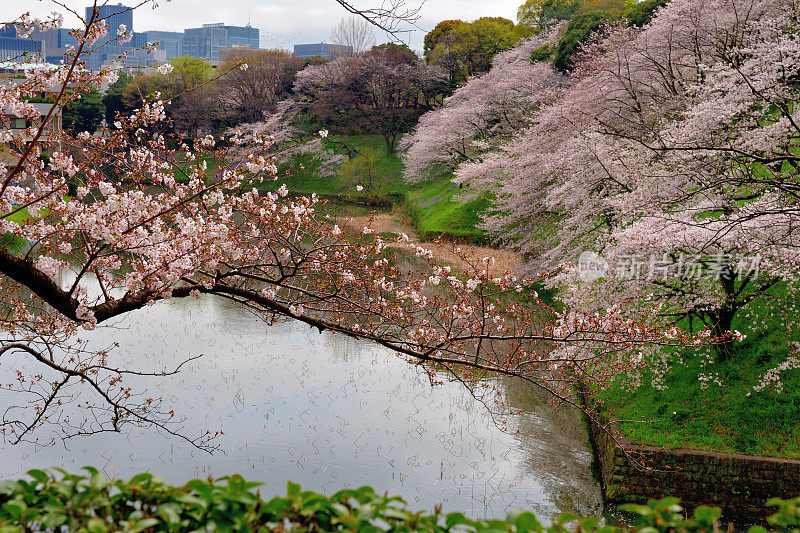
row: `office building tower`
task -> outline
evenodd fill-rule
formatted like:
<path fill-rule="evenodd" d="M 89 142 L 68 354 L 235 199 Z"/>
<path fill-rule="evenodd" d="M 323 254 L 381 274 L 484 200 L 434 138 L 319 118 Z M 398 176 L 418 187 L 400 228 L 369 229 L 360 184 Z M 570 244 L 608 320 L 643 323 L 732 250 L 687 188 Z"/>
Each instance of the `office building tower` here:
<path fill-rule="evenodd" d="M 194 57 L 205 58 L 211 61 L 218 61 L 220 49 L 235 47 L 259 48 L 259 41 L 260 37 L 258 28 L 247 26 L 243 27 L 226 25 L 222 23 L 206 24 L 199 28 L 185 29 L 183 43 L 183 54 Z"/>
<path fill-rule="evenodd" d="M 18 36 L 17 28 L 13 24 L 0 29 L 0 61 L 18 60 L 21 61 L 41 61 L 46 55 L 45 45 L 43 41 L 34 37 L 24 37 Z"/>
<path fill-rule="evenodd" d="M 294 54 L 301 58 L 306 58 L 314 56 L 320 56 L 330 60 L 345 56 L 352 55 L 353 51 L 353 47 L 344 45 L 325 43 L 313 43 L 311 44 L 300 44 L 294 46 Z"/>
<path fill-rule="evenodd" d="M 98 69 L 104 62 L 112 60 L 129 51 L 134 47 L 132 42 L 120 44 L 115 43 L 120 25 L 124 25 L 127 31 L 133 31 L 133 9 L 120 3 L 115 5 L 102 5 L 95 7 L 86 7 L 85 12 L 86 19 L 105 20 L 108 27 L 108 35 L 93 45 L 100 48 L 87 59 L 87 66 L 91 69 Z"/>
<path fill-rule="evenodd" d="M 144 42 L 158 43 L 156 49 L 165 51 L 165 60 L 168 61 L 173 58 L 186 55 L 183 51 L 184 32 L 154 31 L 146 31 L 141 34 L 144 38 Z"/>

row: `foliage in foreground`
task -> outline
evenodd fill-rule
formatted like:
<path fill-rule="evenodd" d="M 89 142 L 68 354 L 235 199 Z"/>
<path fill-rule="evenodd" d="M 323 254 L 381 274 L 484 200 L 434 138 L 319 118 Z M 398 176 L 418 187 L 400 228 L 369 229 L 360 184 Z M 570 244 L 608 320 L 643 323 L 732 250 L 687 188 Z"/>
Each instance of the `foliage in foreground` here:
<path fill-rule="evenodd" d="M 304 490 L 289 481 L 286 496 L 264 501 L 255 489 L 260 483 L 247 481 L 237 475 L 213 481 L 192 480 L 183 487 L 173 487 L 147 473 L 136 475 L 127 482 L 108 480 L 94 468 L 86 467 L 87 475 L 69 474 L 60 470 L 58 474 L 37 470 L 29 471 L 30 480 L 0 481 L 0 531 L 4 533 L 29 530 L 108 531 L 289 531 L 496 531 L 560 533 L 569 531 L 582 532 L 660 532 L 675 531 L 700 532 L 717 530 L 721 513 L 718 508 L 700 507 L 688 519 L 676 499 L 668 498 L 645 505 L 630 505 L 621 507 L 635 516 L 632 526 L 602 524 L 599 518 L 580 518 L 567 513 L 548 527 L 544 527 L 530 512 L 510 512 L 504 520 L 472 520 L 459 513 L 444 514 L 437 508 L 433 513 L 409 511 L 401 498 L 379 495 L 370 487 L 341 490 L 330 497 Z M 775 531 L 795 530 L 800 525 L 799 498 L 791 501 L 769 500 L 768 505 L 778 506 L 779 512 L 768 520 Z M 751 527 L 748 533 L 761 533 L 765 529 Z"/>

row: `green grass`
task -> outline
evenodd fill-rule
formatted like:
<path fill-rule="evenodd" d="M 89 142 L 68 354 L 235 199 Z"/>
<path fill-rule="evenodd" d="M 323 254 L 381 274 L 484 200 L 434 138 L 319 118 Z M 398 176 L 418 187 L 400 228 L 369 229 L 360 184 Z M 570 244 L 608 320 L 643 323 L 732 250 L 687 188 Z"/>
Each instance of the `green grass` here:
<path fill-rule="evenodd" d="M 172 170 L 173 175 L 177 183 L 189 183 L 188 173 L 203 161 L 207 162 L 207 167 L 206 171 L 210 176 L 219 169 L 221 162 L 213 156 L 209 155 L 201 158 L 197 161 L 185 161 L 178 163 L 178 166 Z"/>
<path fill-rule="evenodd" d="M 11 221 L 16 223 L 20 225 L 24 224 L 28 220 L 34 218 L 28 212 L 27 208 L 25 208 L 10 214 L 3 217 L 3 219 Z"/>
<path fill-rule="evenodd" d="M 793 309 L 800 297 L 782 286 L 774 293 L 778 301 L 764 302 L 755 306 L 751 317 L 740 316 L 734 327 L 749 336 L 746 340 L 738 344 L 732 356 L 724 362 L 709 362 L 700 352 L 687 350 L 669 355 L 676 363 L 663 380 L 664 388 L 651 386 L 653 373 L 645 373 L 642 386 L 633 391 L 626 390 L 618 383 L 610 390 L 600 394 L 610 411 L 619 419 L 642 421 L 621 423 L 622 431 L 632 442 L 669 448 L 683 448 L 784 457 L 800 459 L 800 369 L 784 371 L 781 375 L 782 391 L 770 386 L 756 393 L 753 388 L 764 374 L 786 360 L 791 352 L 790 343 L 799 339 L 787 337 L 785 325 L 796 313 Z M 711 384 L 704 388 L 697 376 L 716 372 L 724 385 Z M 760 333 L 751 326 L 758 323 L 766 325 Z M 782 306 L 787 312 L 777 312 Z"/>
<path fill-rule="evenodd" d="M 481 215 L 491 206 L 488 198 L 480 197 L 462 202 L 455 197 L 463 190 L 451 182 L 451 176 L 445 176 L 440 178 L 407 186 L 403 192 L 405 204 L 411 215 L 414 224 L 423 238 L 428 239 L 441 235 L 474 242 L 483 242 L 486 238 L 486 233 L 477 227 L 482 221 Z"/>
<path fill-rule="evenodd" d="M 405 205 L 411 215 L 413 223 L 424 239 L 431 239 L 440 235 L 473 242 L 480 242 L 486 239 L 485 232 L 477 228 L 481 221 L 481 213 L 489 207 L 489 199 L 479 198 L 463 202 L 455 198 L 461 190 L 451 182 L 451 175 L 419 183 L 409 184 L 403 178 L 403 162 L 397 154 L 387 154 L 384 140 L 379 135 L 336 136 L 329 137 L 323 141 L 327 147 L 339 153 L 346 153 L 348 149 L 356 151 L 374 150 L 384 155 L 378 160 L 376 170 L 383 186 L 371 193 L 357 191 L 354 185 L 336 177 L 324 178 L 317 177 L 316 173 L 319 163 L 310 155 L 304 155 L 279 169 L 279 178 L 275 181 L 262 184 L 262 190 L 274 190 L 285 184 L 291 192 L 299 194 L 315 194 L 341 202 L 358 203 L 388 206 L 395 204 Z"/>
<path fill-rule="evenodd" d="M 26 243 L 25 239 L 17 236 L 9 232 L 0 235 L 0 246 L 9 250 L 14 251 L 24 247 Z M 25 224 L 29 220 L 35 219 L 29 213 L 26 207 L 20 210 L 5 216 L 3 218 L 21 225 Z"/>
<path fill-rule="evenodd" d="M 387 199 L 398 189 L 402 182 L 402 162 L 396 154 L 388 155 L 382 137 L 375 135 L 347 136 L 333 135 L 323 140 L 324 146 L 340 154 L 346 154 L 348 150 L 375 150 L 385 154 L 378 162 L 377 170 L 386 185 L 372 195 L 357 191 L 355 185 L 343 182 L 336 177 L 318 177 L 317 172 L 320 163 L 310 153 L 296 158 L 290 164 L 280 166 L 277 181 L 267 182 L 261 185 L 262 190 L 276 190 L 284 183 L 291 192 L 299 194 L 310 194 L 315 193 L 322 196 L 337 198 L 344 201 L 365 202 L 376 198 Z"/>

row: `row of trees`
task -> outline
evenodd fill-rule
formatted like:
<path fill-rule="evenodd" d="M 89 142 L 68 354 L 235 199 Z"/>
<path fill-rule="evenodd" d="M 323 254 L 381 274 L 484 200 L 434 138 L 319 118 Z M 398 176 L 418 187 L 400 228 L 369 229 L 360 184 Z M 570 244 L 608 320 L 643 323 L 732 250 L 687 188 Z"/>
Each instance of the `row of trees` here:
<path fill-rule="evenodd" d="M 542 46 L 534 51 L 538 58 L 553 59 L 556 67 L 564 73 L 572 68 L 570 58 L 589 37 L 607 23 L 623 20 L 630 25 L 640 27 L 648 23 L 655 9 L 666 4 L 666 0 L 646 0 L 639 2 L 628 0 L 527 0 L 518 10 L 518 23 L 501 17 L 483 17 L 471 22 L 456 19 L 439 22 L 424 38 L 424 58 L 430 64 L 438 65 L 448 72 L 452 90 L 462 85 L 471 77 L 491 70 L 493 59 L 498 53 L 516 47 L 526 38 L 548 32 L 557 24 L 567 24 L 556 41 Z"/>
<path fill-rule="evenodd" d="M 107 124 L 113 124 L 118 114 L 127 115 L 142 106 L 143 102 L 157 94 L 168 103 L 166 109 L 176 128 L 195 137 L 202 131 L 217 131 L 239 123 L 261 121 L 275 111 L 277 103 L 291 92 L 295 74 L 305 66 L 304 61 L 287 52 L 279 50 L 247 50 L 229 55 L 225 63 L 217 70 L 225 76 L 217 75 L 209 62 L 203 59 L 187 57 L 173 59 L 166 68 L 160 68 L 162 72 L 135 76 L 123 74 L 109 89 L 103 98 Z M 247 64 L 247 69 L 236 68 L 241 64 Z"/>
<path fill-rule="evenodd" d="M 300 59 L 287 52 L 275 50 L 256 51 L 243 50 L 233 55 L 216 71 L 226 73 L 220 77 L 206 60 L 187 57 L 173 59 L 162 72 L 132 77 L 124 74 L 111 86 L 103 98 L 106 122 L 112 125 L 119 114 L 126 115 L 141 107 L 147 99 L 157 94 L 166 102 L 166 112 L 176 129 L 193 137 L 202 132 L 219 132 L 243 124 L 266 123 L 278 110 L 278 102 L 289 99 L 297 105 L 282 107 L 280 113 L 287 113 L 281 127 L 294 129 L 300 113 L 305 134 L 324 129 L 339 133 L 383 135 L 390 153 L 394 152 L 401 135 L 413 128 L 420 115 L 439 102 L 448 89 L 446 74 L 441 68 L 421 61 L 407 46 L 392 43 L 376 46 L 367 51 L 328 61 L 321 58 Z"/>
<path fill-rule="evenodd" d="M 792 294 L 798 265 L 797 206 L 799 145 L 800 13 L 796 0 L 672 0 L 660 9 L 655 1 L 647 6 L 655 16 L 640 27 L 627 20 L 602 24 L 570 58 L 571 75 L 565 76 L 548 56 L 525 62 L 530 50 L 557 46 L 572 23 L 544 32 L 505 56 L 498 56 L 491 73 L 471 80 L 451 97 L 444 108 L 424 117 L 410 141 L 407 161 L 411 180 L 444 166 L 455 171 L 459 182 L 494 195 L 497 209 L 486 220 L 485 227 L 530 256 L 533 268 L 555 272 L 553 283 L 570 288 L 563 293 L 566 302 L 602 313 L 621 308 L 636 320 L 654 325 L 677 324 L 730 340 L 717 345 L 717 357 L 729 357 L 737 320 L 756 331 L 764 325 L 752 322 L 754 309 L 765 305 L 770 313 L 786 313 L 786 329 L 796 331 L 796 311 L 781 308 L 780 290 Z M 607 261 L 594 284 L 582 281 L 576 262 L 586 249 L 602 253 Z M 527 79 L 522 99 L 506 81 Z"/>

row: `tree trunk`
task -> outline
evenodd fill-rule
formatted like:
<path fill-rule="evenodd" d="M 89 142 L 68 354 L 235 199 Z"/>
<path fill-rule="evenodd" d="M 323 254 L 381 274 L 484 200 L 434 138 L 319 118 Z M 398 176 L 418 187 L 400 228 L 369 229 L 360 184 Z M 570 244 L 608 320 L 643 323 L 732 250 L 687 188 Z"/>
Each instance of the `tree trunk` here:
<path fill-rule="evenodd" d="M 719 278 L 725 296 L 725 300 L 721 307 L 712 315 L 712 332 L 715 337 L 723 339 L 719 341 L 715 346 L 719 362 L 727 361 L 733 353 L 732 323 L 736 312 L 741 308 L 736 300 L 736 291 L 735 280 L 736 276 L 728 259 L 726 258 L 721 266 Z"/>

